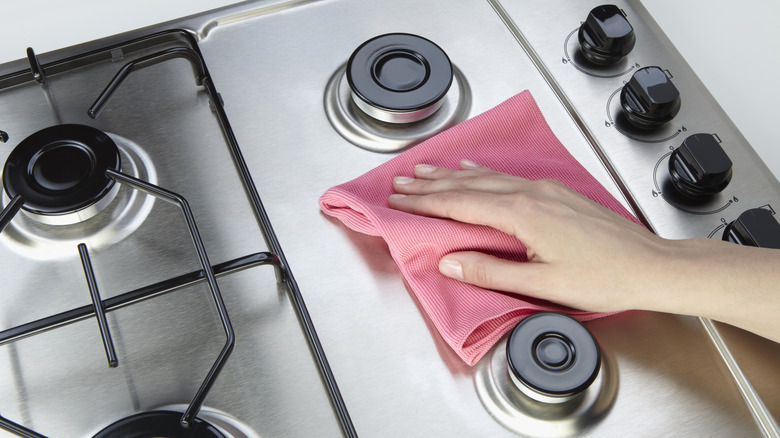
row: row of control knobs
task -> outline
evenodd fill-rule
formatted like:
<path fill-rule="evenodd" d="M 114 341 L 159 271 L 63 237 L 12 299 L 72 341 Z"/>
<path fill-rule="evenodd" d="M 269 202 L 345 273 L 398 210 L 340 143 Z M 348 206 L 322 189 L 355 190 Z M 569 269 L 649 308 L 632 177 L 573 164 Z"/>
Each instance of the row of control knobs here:
<path fill-rule="evenodd" d="M 647 129 L 657 128 L 670 121 L 677 115 L 681 106 L 680 93 L 663 70 L 655 66 L 638 69 L 622 90 L 620 96 L 621 105 L 628 120 L 637 127 Z M 614 5 L 602 5 L 593 9 L 579 29 L 578 36 L 582 53 L 587 60 L 599 66 L 610 65 L 618 62 L 631 52 L 636 42 L 633 28 L 619 8 Z"/>
<path fill-rule="evenodd" d="M 706 199 L 724 190 L 732 179 L 732 161 L 712 134 L 695 134 L 686 138 L 678 148 L 674 150 L 669 159 L 669 172 L 673 185 L 680 194 L 692 199 Z M 637 70 L 620 92 L 620 104 L 626 120 L 639 129 L 652 130 L 663 126 L 677 115 L 681 107 L 680 93 L 664 70 L 655 65 Z M 612 65 L 619 62 L 632 51 L 636 42 L 634 30 L 622 11 L 616 5 L 601 5 L 591 10 L 588 16 L 579 29 L 578 36 L 583 56 L 590 62 L 598 66 Z M 757 208 L 745 212 L 727 226 L 723 236 L 724 240 L 746 245 L 780 248 L 780 225 L 769 210 Z"/>
<path fill-rule="evenodd" d="M 620 94 L 621 105 L 628 120 L 637 127 L 650 129 L 659 127 L 673 119 L 680 109 L 681 104 L 680 93 L 661 68 L 653 66 L 637 70 Z M 599 66 L 615 64 L 629 54 L 634 47 L 636 40 L 633 28 L 619 8 L 614 5 L 602 5 L 591 10 L 588 16 L 579 29 L 578 36 L 582 53 L 587 60 Z"/>
<path fill-rule="evenodd" d="M 731 161 L 711 135 L 697 134 L 688 138 L 674 153 L 670 161 L 669 169 L 675 187 L 684 195 L 694 199 L 707 197 L 722 191 L 728 184 L 731 178 Z M 680 92 L 660 67 L 652 66 L 638 69 L 620 92 L 620 102 L 625 118 L 636 127 L 647 130 L 658 128 L 670 121 L 677 115 L 681 107 Z M 584 57 L 596 65 L 606 65 L 618 62 L 632 50 L 636 41 L 633 28 L 619 8 L 614 5 L 602 5 L 593 9 L 579 29 L 578 36 Z"/>

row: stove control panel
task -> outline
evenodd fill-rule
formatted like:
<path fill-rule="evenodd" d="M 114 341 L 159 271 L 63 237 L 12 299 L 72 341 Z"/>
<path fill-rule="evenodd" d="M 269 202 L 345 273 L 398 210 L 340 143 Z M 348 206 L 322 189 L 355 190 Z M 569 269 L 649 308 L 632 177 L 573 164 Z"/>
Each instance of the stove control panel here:
<path fill-rule="evenodd" d="M 545 78 L 631 207 L 645 224 L 662 237 L 673 239 L 703 237 L 762 247 L 780 248 L 780 225 L 776 214 L 780 205 L 780 183 L 728 117 L 639 1 L 619 1 L 613 6 L 605 6 L 596 1 L 578 2 L 576 7 L 564 0 L 530 0 L 522 2 L 490 0 L 519 44 Z M 757 338 L 751 343 L 727 327 L 702 318 L 701 323 L 724 359 L 741 382 L 763 382 L 752 388 L 745 383 L 737 383 L 745 391 L 754 391 L 768 404 L 748 403 L 763 418 L 778 418 L 780 406 L 771 399 L 778 386 L 775 364 L 761 365 L 757 351 L 777 353 L 776 344 Z M 611 57 L 607 63 L 601 47 L 617 43 L 604 36 L 616 34 L 608 23 L 632 32 L 633 48 L 621 57 Z M 763 427 L 776 428 L 773 421 L 759 420 Z M 739 364 L 749 364 L 744 375 Z"/>

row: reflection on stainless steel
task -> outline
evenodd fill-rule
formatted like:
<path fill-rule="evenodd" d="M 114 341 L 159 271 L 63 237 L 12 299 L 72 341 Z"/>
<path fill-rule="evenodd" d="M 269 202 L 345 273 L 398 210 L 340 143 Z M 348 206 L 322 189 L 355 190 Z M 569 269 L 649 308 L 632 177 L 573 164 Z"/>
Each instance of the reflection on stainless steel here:
<path fill-rule="evenodd" d="M 618 394 L 618 376 L 614 359 L 602 354 L 601 367 L 597 377 L 588 389 L 563 403 L 545 403 L 532 399 L 518 389 L 506 367 L 506 340 L 499 342 L 486 359 L 478 364 L 474 379 L 476 390 L 485 408 L 494 418 L 508 429 L 521 435 L 532 437 L 568 437 L 579 436 L 597 423 L 608 413 Z"/>
<path fill-rule="evenodd" d="M 582 393 L 580 393 L 563 397 L 553 397 L 546 394 L 540 393 L 518 379 L 514 374 L 510 372 L 509 375 L 510 380 L 522 394 L 531 399 L 544 404 L 563 404 L 571 402 L 572 400 L 580 398 Z"/>
<path fill-rule="evenodd" d="M 83 209 L 71 213 L 60 215 L 45 215 L 33 213 L 23 210 L 26 215 L 32 219 L 45 224 L 56 225 L 69 225 L 85 221 L 95 216 L 109 206 L 113 202 L 119 191 L 119 187 L 115 185 L 108 193 L 95 203 Z"/>
<path fill-rule="evenodd" d="M 392 111 L 376 107 L 369 104 L 357 97 L 352 93 L 352 100 L 355 105 L 366 114 L 371 117 L 380 121 L 396 124 L 404 124 L 413 123 L 428 118 L 441 108 L 444 102 L 444 97 L 432 105 L 419 110 L 409 111 Z"/>

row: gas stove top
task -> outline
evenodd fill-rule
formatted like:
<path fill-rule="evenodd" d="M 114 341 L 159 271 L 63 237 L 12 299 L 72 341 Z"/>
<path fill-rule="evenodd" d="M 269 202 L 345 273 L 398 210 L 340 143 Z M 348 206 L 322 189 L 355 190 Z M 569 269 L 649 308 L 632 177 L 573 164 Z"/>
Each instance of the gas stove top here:
<path fill-rule="evenodd" d="M 577 32 L 596 3 L 470 1 L 455 8 L 447 1 L 369 2 L 336 0 L 246 3 L 55 52 L 38 54 L 0 67 L 0 102 L 0 129 L 7 137 L 0 151 L 4 163 L 24 140 L 53 126 L 79 126 L 116 145 L 119 166 L 106 171 L 111 198 L 86 217 L 28 210 L 31 203 L 5 192 L 0 249 L 3 306 L 0 317 L 0 415 L 31 436 L 90 436 L 124 428 L 126 419 L 160 414 L 168 422 L 210 423 L 224 436 L 584 436 L 667 435 L 746 436 L 777 433 L 780 382 L 774 370 L 780 351 L 776 344 L 721 324 L 689 317 L 633 311 L 585 323 L 603 352 L 601 372 L 577 405 L 549 406 L 524 399 L 507 379 L 504 340 L 472 368 L 447 347 L 410 295 L 382 239 L 354 233 L 320 213 L 316 199 L 327 189 L 365 173 L 399 152 L 526 89 L 531 91 L 557 137 L 600 182 L 660 235 L 672 238 L 699 236 L 717 238 L 748 209 L 773 213 L 780 202 L 780 186 L 638 2 L 617 2 L 618 9 L 633 28 L 637 45 L 614 65 L 596 66 L 583 58 Z M 363 44 L 383 34 L 421 36 L 447 54 L 453 77 L 437 107 L 410 124 L 372 120 L 355 102 L 347 75 L 349 57 Z M 728 186 L 695 202 L 681 195 L 667 169 L 673 153 L 696 133 L 724 150 L 733 166 Z M 640 70 L 673 84 L 683 102 L 670 122 L 641 130 L 625 119 L 620 94 Z M 84 139 L 69 132 L 31 155 L 44 164 L 57 161 L 62 142 L 81 152 Z M 46 165 L 23 164 L 45 176 L 49 190 L 70 184 Z"/>

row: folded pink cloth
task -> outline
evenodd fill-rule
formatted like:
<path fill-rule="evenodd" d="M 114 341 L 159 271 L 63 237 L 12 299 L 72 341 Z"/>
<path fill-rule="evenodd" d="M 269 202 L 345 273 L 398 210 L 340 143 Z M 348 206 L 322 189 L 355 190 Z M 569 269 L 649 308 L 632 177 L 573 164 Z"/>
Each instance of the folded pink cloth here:
<path fill-rule="evenodd" d="M 634 221 L 639 222 L 572 157 L 551 131 L 530 93 L 526 91 L 490 110 L 431 138 L 357 178 L 326 191 L 318 201 L 324 213 L 339 219 L 348 227 L 359 232 L 384 238 L 392 256 L 420 304 L 443 338 L 467 364 L 473 365 L 509 330 L 526 316 L 541 311 L 554 311 L 568 314 L 580 320 L 594 319 L 604 314 L 574 310 L 532 298 L 490 291 L 453 280 L 441 275 L 438 270 L 439 258 L 448 253 L 461 250 L 475 250 L 517 261 L 527 261 L 525 247 L 515 238 L 489 227 L 462 223 L 447 219 L 421 217 L 388 208 L 387 197 L 393 193 L 392 180 L 394 176 L 413 176 L 413 167 L 419 163 L 457 169 L 463 157 L 498 171 L 533 179 L 555 179 L 590 198 Z"/>

